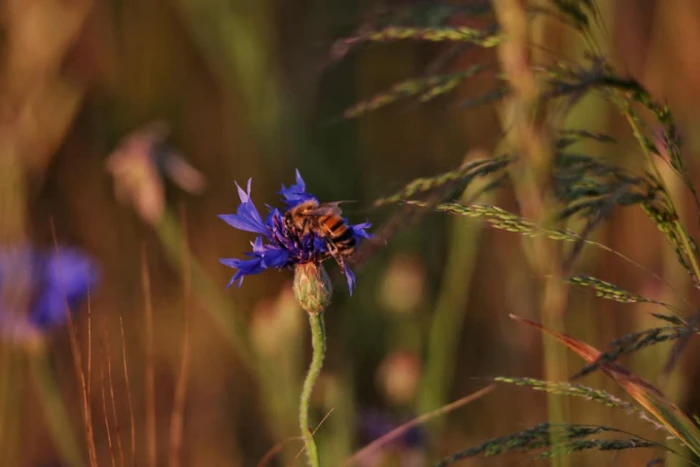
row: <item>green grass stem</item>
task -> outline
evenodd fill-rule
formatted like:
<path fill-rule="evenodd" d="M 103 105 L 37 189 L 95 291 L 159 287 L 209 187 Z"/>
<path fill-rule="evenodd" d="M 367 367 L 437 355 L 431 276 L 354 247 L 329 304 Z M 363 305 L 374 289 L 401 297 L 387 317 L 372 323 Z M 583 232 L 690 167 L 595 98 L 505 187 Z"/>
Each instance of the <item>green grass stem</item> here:
<path fill-rule="evenodd" d="M 526 157 L 517 167 L 511 167 L 511 177 L 524 217 L 538 225 L 545 225 L 554 209 L 554 203 L 548 181 L 551 171 L 553 156 L 552 141 L 540 101 L 540 84 L 531 67 L 532 56 L 529 52 L 531 42 L 539 43 L 546 30 L 542 22 L 530 23 L 522 3 L 517 0 L 493 0 L 494 11 L 507 39 L 498 48 L 499 59 L 504 73 L 513 91 L 512 95 L 503 108 L 501 117 L 503 129 L 512 129 L 510 138 L 514 148 Z M 568 299 L 568 287 L 561 283 L 561 254 L 560 247 L 543 238 L 534 238 L 525 245 L 529 261 L 535 273 L 544 278 L 541 282 L 543 288 L 540 311 L 542 321 L 555 329 L 564 329 L 564 314 Z M 568 376 L 567 355 L 553 343 L 543 339 L 543 364 L 546 380 L 565 380 Z M 549 396 L 547 400 L 549 419 L 551 423 L 564 423 L 568 418 L 568 405 L 566 399 Z M 553 467 L 566 467 L 571 464 L 566 456 L 557 456 L 552 459 Z"/>
<path fill-rule="evenodd" d="M 309 466 L 314 467 L 320 467 L 318 451 L 312 431 L 309 425 L 309 409 L 312 390 L 320 373 L 325 355 L 325 332 L 323 316 L 323 312 L 308 314 L 312 340 L 312 360 L 303 385 L 299 408 L 299 420 L 302 438 L 303 436 Z"/>
<path fill-rule="evenodd" d="M 425 367 L 425 373 L 417 403 L 417 413 L 425 413 L 442 406 L 447 402 L 451 383 L 453 378 L 461 332 L 466 314 L 469 297 L 469 291 L 475 271 L 479 240 L 482 228 L 481 223 L 475 220 L 455 217 L 452 221 L 448 259 L 443 276 L 444 278 L 436 303 L 427 344 L 427 351 Z M 437 418 L 432 423 L 432 428 L 438 431 L 445 423 L 445 418 Z"/>
<path fill-rule="evenodd" d="M 70 467 L 82 467 L 84 463 L 71 421 L 54 374 L 51 368 L 47 353 L 44 348 L 29 354 L 29 366 L 33 382 L 40 400 L 50 433 L 63 465 Z"/>

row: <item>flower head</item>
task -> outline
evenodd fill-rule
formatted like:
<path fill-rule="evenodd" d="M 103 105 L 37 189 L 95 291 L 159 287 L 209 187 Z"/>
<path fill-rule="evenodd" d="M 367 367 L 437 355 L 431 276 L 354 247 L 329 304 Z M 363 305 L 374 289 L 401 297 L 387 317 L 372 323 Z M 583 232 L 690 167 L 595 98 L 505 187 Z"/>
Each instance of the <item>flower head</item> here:
<path fill-rule="evenodd" d="M 97 268 L 90 258 L 78 250 L 62 247 L 45 251 L 38 251 L 25 245 L 14 249 L 0 250 L 0 314 L 0 334 L 12 334 L 20 337 L 31 332 L 41 334 L 64 323 L 66 319 L 66 304 L 71 311 L 80 304 L 87 296 L 89 288 L 94 287 L 98 279 Z"/>
<path fill-rule="evenodd" d="M 322 206 L 316 197 L 306 191 L 305 183 L 297 170 L 296 175 L 296 183 L 287 188 L 283 184 L 280 193 L 287 208 L 284 212 L 276 208 L 270 208 L 269 214 L 263 218 L 251 199 L 251 180 L 249 179 L 245 190 L 236 184 L 241 202 L 235 214 L 226 214 L 218 216 L 232 227 L 260 235 L 251 243 L 252 251 L 244 254 L 250 259 L 220 259 L 221 263 L 238 270 L 228 284 L 237 283 L 241 286 L 244 276 L 259 273 L 269 268 L 290 269 L 297 265 L 309 263 L 319 264 L 332 257 L 337 261 L 346 277 L 351 294 L 354 287 L 355 276 L 343 259 L 353 252 L 349 250 L 341 251 L 328 234 L 324 234 L 321 229 L 309 228 L 311 223 L 300 226 L 293 221 L 292 210 L 302 204 L 311 201 L 311 205 L 318 207 Z M 361 239 L 370 237 L 366 231 L 371 225 L 367 223 L 352 225 L 347 223 L 347 219 L 340 218 L 349 233 L 345 244 L 357 245 Z M 333 212 L 341 213 L 334 203 Z"/>
<path fill-rule="evenodd" d="M 400 422 L 407 422 L 410 420 L 402 417 L 395 417 L 385 412 L 377 410 L 366 410 L 359 413 L 359 436 L 363 444 L 367 444 L 386 435 L 403 424 Z M 425 433 L 421 426 L 414 426 L 407 430 L 394 440 L 392 444 L 397 447 L 408 449 L 418 448 L 424 445 L 425 441 Z"/>

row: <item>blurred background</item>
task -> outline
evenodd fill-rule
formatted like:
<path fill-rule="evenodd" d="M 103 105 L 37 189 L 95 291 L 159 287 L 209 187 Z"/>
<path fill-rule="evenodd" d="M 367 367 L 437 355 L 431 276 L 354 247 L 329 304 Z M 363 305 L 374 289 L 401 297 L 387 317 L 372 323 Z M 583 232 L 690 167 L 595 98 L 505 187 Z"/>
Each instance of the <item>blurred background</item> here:
<path fill-rule="evenodd" d="M 401 216 L 400 208 L 372 209 L 372 202 L 416 178 L 451 170 L 478 152 L 493 153 L 501 142 L 503 131 L 494 105 L 466 109 L 463 102 L 494 88 L 493 74 L 480 74 L 456 90 L 430 102 L 392 105 L 356 119 L 343 119 L 343 110 L 399 81 L 424 74 L 450 56 L 444 71 L 463 69 L 477 63 L 497 65 L 496 51 L 407 41 L 369 45 L 338 53 L 338 38 L 352 36 L 378 14 L 398 18 L 411 1 L 127 0 L 100 2 L 85 0 L 10 0 L 3 3 L 0 139 L 0 240 L 5 247 L 24 242 L 48 249 L 56 242 L 79 248 L 94 258 L 101 274 L 87 304 L 76 309 L 73 318 L 94 433 L 85 437 L 82 379 L 77 378 L 68 325 L 49 330 L 42 344 L 85 464 L 89 465 L 87 438 L 93 437 L 98 465 L 254 466 L 292 464 L 303 444 L 298 440 L 297 403 L 310 350 L 306 319 L 290 292 L 292 273 L 271 271 L 247 278 L 241 288 L 225 288 L 234 271 L 220 264 L 219 258 L 242 257 L 254 236 L 229 228 L 216 214 L 234 213 L 239 203 L 236 187 L 252 177 L 252 196 L 258 207 L 280 204 L 276 192 L 300 170 L 310 191 L 323 200 L 355 200 L 343 210 L 352 223 L 371 221 L 375 232 Z M 486 386 L 494 375 L 542 377 L 541 336 L 507 319 L 509 312 L 537 319 L 540 292 L 517 235 L 485 228 L 476 221 L 434 213 L 406 221 L 355 268 L 359 285 L 351 298 L 335 265 L 328 265 L 336 286 L 332 306 L 327 310 L 328 354 L 313 398 L 313 424 L 325 420 L 316 434 L 325 465 L 336 465 L 390 428 Z M 599 41 L 619 67 L 645 84 L 655 97 L 670 104 L 681 127 L 691 172 L 697 175 L 700 62 L 700 4 L 691 0 L 599 2 L 606 30 Z M 360 465 L 425 465 L 467 446 L 547 420 L 546 397 L 523 388 L 500 386 L 489 395 L 423 426 Z M 628 290 L 672 303 L 693 299 L 690 281 L 656 227 L 639 208 L 620 209 L 594 233 L 596 239 L 624 253 L 672 283 L 675 293 L 615 256 L 585 252 L 579 268 Z M 10 341 L 3 343 L 0 456 L 6 466 L 63 465 L 38 390 L 20 350 Z M 628 332 L 651 326 L 650 304 L 616 304 L 573 290 L 565 320 L 568 332 L 600 348 Z M 658 380 L 670 347 L 660 345 L 623 362 L 658 385 L 688 411 L 700 409 L 697 349 L 692 342 L 670 379 Z M 618 135 L 620 157 L 633 157 L 637 145 L 618 113 L 597 100 L 585 99 L 570 116 L 579 127 Z M 661 439 L 658 431 L 623 412 L 571 400 L 571 419 L 578 422 L 606 424 Z M 555 53 L 568 58 L 582 55 L 581 40 L 559 24 L 546 22 L 538 26 L 539 40 Z M 636 452 L 574 455 L 571 465 L 642 465 L 660 453 Z M 479 200 L 516 210 L 512 193 L 506 192 Z M 526 459 L 470 460 L 463 465 L 525 465 Z M 182 416 L 182 444 L 173 452 L 173 409 Z M 679 183 L 672 191 L 689 219 L 694 208 Z M 619 394 L 614 384 L 595 373 L 583 382 Z M 451 24 L 491 25 L 490 16 L 471 21 L 457 14 Z M 571 355 L 571 369 L 583 363 Z"/>

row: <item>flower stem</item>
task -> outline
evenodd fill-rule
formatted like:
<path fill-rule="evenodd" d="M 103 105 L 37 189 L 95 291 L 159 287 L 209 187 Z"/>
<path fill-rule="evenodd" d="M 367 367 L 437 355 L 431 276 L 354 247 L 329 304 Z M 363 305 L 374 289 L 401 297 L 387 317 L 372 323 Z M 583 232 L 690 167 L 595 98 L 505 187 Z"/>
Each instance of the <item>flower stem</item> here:
<path fill-rule="evenodd" d="M 311 467 L 320 467 L 318 450 L 311 431 L 309 427 L 309 409 L 310 399 L 313 387 L 319 375 L 323 362 L 325 354 L 325 333 L 323 316 L 323 312 L 317 313 L 308 313 L 312 340 L 312 360 L 304 382 L 301 397 L 299 411 L 299 419 L 302 436 L 304 440 L 307 457 Z"/>

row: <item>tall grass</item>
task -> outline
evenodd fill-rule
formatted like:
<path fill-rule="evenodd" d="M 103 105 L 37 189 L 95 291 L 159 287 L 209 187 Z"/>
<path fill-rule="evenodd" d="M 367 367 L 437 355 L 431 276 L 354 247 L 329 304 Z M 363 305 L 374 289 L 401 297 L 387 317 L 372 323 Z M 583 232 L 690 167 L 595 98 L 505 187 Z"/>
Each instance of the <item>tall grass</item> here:
<path fill-rule="evenodd" d="M 612 214 L 614 206 L 640 205 L 671 243 L 678 260 L 696 284 L 698 273 L 695 242 L 681 222 L 677 208 L 654 158 L 666 152 L 668 162 L 698 202 L 680 148 L 675 122 L 667 107 L 656 102 L 638 82 L 617 72 L 602 54 L 594 29 L 603 27 L 600 12 L 593 2 L 544 2 L 528 12 L 520 1 L 494 1 L 494 13 L 499 25 L 494 41 L 473 40 L 478 34 L 457 28 L 414 26 L 388 27 L 361 35 L 365 41 L 414 40 L 472 41 L 481 46 L 497 45 L 506 85 L 502 119 L 504 128 L 518 158 L 509 162 L 513 174 L 512 186 L 524 219 L 509 215 L 492 206 L 465 205 L 456 200 L 441 204 L 420 201 L 421 193 L 460 179 L 459 171 L 414 183 L 390 200 L 435 209 L 454 214 L 486 218 L 491 225 L 535 238 L 530 253 L 533 269 L 541 281 L 542 301 L 540 312 L 545 326 L 536 325 L 556 337 L 586 359 L 589 364 L 578 376 L 599 369 L 612 378 L 640 404 L 649 416 L 665 427 L 675 440 L 695 452 L 699 427 L 651 384 L 611 362 L 619 357 L 665 341 L 677 341 L 667 366 L 671 367 L 695 329 L 693 318 L 657 316 L 675 322 L 678 326 L 655 328 L 633 334 L 613 343 L 613 351 L 602 353 L 552 329 L 565 329 L 564 313 L 568 305 L 567 283 L 595 288 L 597 296 L 622 302 L 657 302 L 677 314 L 675 307 L 625 291 L 613 284 L 587 276 L 568 276 L 576 258 L 586 243 L 593 230 Z M 628 122 L 631 133 L 638 142 L 638 158 L 632 171 L 598 157 L 566 152 L 569 142 L 556 136 L 555 121 L 549 116 L 551 112 L 567 113 L 585 94 L 598 95 L 618 109 Z M 587 45 L 588 65 L 564 61 L 536 63 L 532 45 L 546 36 L 532 34 L 534 25 L 541 25 L 540 15 L 556 18 L 579 33 Z M 580 435 L 546 429 L 548 444 L 530 441 L 532 433 L 524 431 L 502 440 L 525 451 L 552 446 L 553 450 L 540 455 L 564 466 L 568 455 L 586 449 L 628 449 L 641 446 L 665 446 L 640 440 L 607 444 L 602 441 L 582 443 L 571 441 Z M 435 76 L 428 81 L 407 81 L 350 108 L 345 117 L 353 117 L 404 98 L 422 95 L 426 86 L 439 86 L 441 77 Z M 552 340 L 544 338 L 544 375 L 554 383 L 570 375 L 563 351 Z M 490 455 L 502 452 L 494 441 L 446 458 L 440 466 L 483 453 Z M 550 420 L 557 426 L 567 422 L 568 413 L 560 397 L 550 397 Z M 646 121 L 640 115 L 640 107 L 650 112 L 654 127 L 664 135 L 660 146 L 650 137 Z M 575 221 L 584 226 L 580 233 L 562 229 L 562 223 Z M 548 238 L 575 242 L 568 254 Z M 441 78 L 451 83 L 445 90 L 461 85 L 453 72 Z M 579 137 L 612 141 L 577 129 Z M 569 100 L 556 107 L 556 101 L 564 96 Z M 461 174 L 465 184 L 471 181 Z M 681 456 L 677 450 L 668 451 Z"/>
<path fill-rule="evenodd" d="M 353 17 L 359 6 L 336 3 L 297 6 L 280 2 L 127 2 L 74 12 L 71 21 L 51 21 L 71 32 L 55 45 L 49 65 L 25 70 L 38 76 L 11 80 L 22 93 L 0 92 L 31 109 L 63 108 L 59 115 L 40 110 L 39 132 L 23 132 L 20 118 L 5 125 L 0 161 L 0 245 L 49 238 L 84 244 L 105 264 L 106 279 L 83 310 L 72 310 L 66 332 L 46 337 L 24 373 L 25 349 L 0 341 L 0 457 L 4 466 L 57 458 L 67 465 L 301 465 L 451 465 L 499 455 L 507 465 L 535 460 L 557 465 L 643 464 L 700 465 L 700 429 L 692 410 L 692 368 L 698 317 L 694 294 L 700 283 L 696 240 L 700 203 L 695 186 L 696 165 L 680 134 L 684 123 L 645 81 L 615 61 L 612 44 L 617 19 L 594 0 L 416 2 L 376 7 Z M 304 313 L 291 295 L 290 273 L 246 278 L 246 287 L 230 290 L 215 258 L 243 248 L 242 236 L 218 228 L 214 214 L 235 210 L 235 180 L 260 179 L 261 204 L 273 198 L 280 174 L 295 166 L 309 167 L 309 184 L 325 199 L 360 199 L 346 211 L 352 220 L 369 217 L 375 234 L 352 259 L 359 286 L 351 298 L 339 286 L 321 315 L 311 315 L 312 346 L 303 333 Z M 173 122 L 173 145 L 208 177 L 210 190 L 196 196 L 172 185 L 153 156 L 149 182 L 163 194 L 157 220 L 139 218 L 138 202 L 120 207 L 111 193 L 114 180 L 103 175 L 105 159 L 124 130 L 160 114 Z M 399 296 L 380 297 L 388 265 L 398 255 L 408 255 L 421 271 L 420 299 L 404 310 Z M 365 95 L 348 97 L 353 68 L 362 66 Z M 288 76 L 297 73 L 318 89 L 300 91 Z M 365 410 L 380 414 L 381 427 L 365 427 Z M 411 355 L 411 368 L 397 368 L 395 355 Z M 45 437 L 52 441 L 47 449 L 27 449 Z M 576 42 L 578 50 L 558 45 L 561 36 Z M 177 205 L 187 206 L 188 221 L 174 213 Z M 145 147 L 149 157 L 164 146 Z M 41 92 L 23 93 L 37 82 Z M 75 378 L 63 377 L 70 363 Z M 495 384 L 476 391 L 485 379 Z"/>

